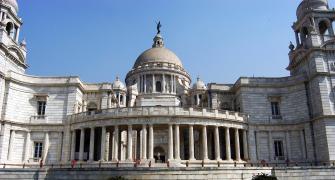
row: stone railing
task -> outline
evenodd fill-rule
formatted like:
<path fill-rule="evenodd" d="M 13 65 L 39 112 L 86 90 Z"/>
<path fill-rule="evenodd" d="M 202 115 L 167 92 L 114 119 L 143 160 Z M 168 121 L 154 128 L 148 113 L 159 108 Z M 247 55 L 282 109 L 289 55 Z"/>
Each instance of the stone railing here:
<path fill-rule="evenodd" d="M 195 109 L 191 108 L 171 107 L 161 107 L 155 106 L 157 107 L 138 107 L 122 108 L 118 108 L 106 109 L 93 112 L 85 112 L 77 114 L 72 115 L 68 116 L 71 123 L 76 123 L 93 119 L 105 118 L 112 117 L 110 118 L 133 117 L 158 116 L 185 117 L 192 117 L 207 118 L 220 119 L 236 121 L 241 122 L 247 122 L 248 116 L 244 114 L 237 112 L 226 111 L 222 111 L 210 109 Z"/>

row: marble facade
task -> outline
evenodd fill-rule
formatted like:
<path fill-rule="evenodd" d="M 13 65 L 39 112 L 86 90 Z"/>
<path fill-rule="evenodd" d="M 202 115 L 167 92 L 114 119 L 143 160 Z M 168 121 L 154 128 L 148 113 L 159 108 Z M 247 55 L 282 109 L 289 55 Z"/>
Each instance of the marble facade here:
<path fill-rule="evenodd" d="M 191 78 L 178 57 L 170 50 L 165 48 L 163 36 L 159 33 L 154 37 L 152 47 L 140 55 L 127 75 L 124 83 L 117 77 L 113 83 L 103 83 L 89 84 L 81 81 L 79 77 L 36 77 L 24 73 L 28 66 L 26 60 L 26 41 L 18 42 L 22 21 L 18 16 L 18 6 L 16 0 L 5 0 L 0 2 L 0 102 L 1 106 L 0 137 L 0 164 L 37 164 L 42 161 L 47 164 L 69 163 L 73 160 L 85 163 L 105 162 L 119 163 L 125 166 L 131 166 L 136 162 L 142 165 L 157 165 L 169 163 L 171 166 L 182 167 L 202 164 L 258 162 L 280 163 L 293 162 L 306 163 L 317 162 L 328 163 L 335 160 L 335 111 L 334 107 L 335 53 L 334 43 L 335 37 L 332 24 L 335 18 L 335 11 L 330 9 L 326 0 L 303 0 L 297 9 L 297 20 L 292 27 L 296 35 L 296 46 L 290 44 L 289 63 L 287 70 L 291 72 L 289 77 L 271 78 L 241 77 L 233 84 L 204 83 L 199 77 L 191 86 Z"/>

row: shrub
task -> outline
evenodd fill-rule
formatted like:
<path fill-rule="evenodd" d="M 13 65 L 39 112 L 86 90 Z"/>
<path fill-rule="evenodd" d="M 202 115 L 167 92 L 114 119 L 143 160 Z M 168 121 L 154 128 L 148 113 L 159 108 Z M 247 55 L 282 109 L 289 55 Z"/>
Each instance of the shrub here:
<path fill-rule="evenodd" d="M 269 175 L 262 173 L 263 174 L 258 174 L 260 175 L 253 176 L 252 180 L 278 180 L 277 177 L 270 175 Z"/>
<path fill-rule="evenodd" d="M 107 180 L 126 180 L 126 179 L 120 176 L 116 177 L 112 177 Z"/>

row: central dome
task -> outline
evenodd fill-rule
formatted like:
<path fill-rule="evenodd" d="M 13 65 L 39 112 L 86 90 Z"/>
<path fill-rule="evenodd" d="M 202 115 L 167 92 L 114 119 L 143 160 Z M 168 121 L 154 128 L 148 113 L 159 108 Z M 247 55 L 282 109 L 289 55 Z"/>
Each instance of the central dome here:
<path fill-rule="evenodd" d="M 142 53 L 137 59 L 134 65 L 134 69 L 135 68 L 142 65 L 150 63 L 168 63 L 180 66 L 180 67 L 184 67 L 183 66 L 180 60 L 175 53 L 168 49 L 163 47 L 156 47 L 149 49 Z"/>
<path fill-rule="evenodd" d="M 154 39 L 154 43 L 151 49 L 149 49 L 143 52 L 137 59 L 135 63 L 133 68 L 144 65 L 144 64 L 153 63 L 166 63 L 173 64 L 178 66 L 183 67 L 183 66 L 180 59 L 179 59 L 177 55 L 170 50 L 164 47 L 164 44 L 162 36 L 159 34 L 157 34 Z"/>

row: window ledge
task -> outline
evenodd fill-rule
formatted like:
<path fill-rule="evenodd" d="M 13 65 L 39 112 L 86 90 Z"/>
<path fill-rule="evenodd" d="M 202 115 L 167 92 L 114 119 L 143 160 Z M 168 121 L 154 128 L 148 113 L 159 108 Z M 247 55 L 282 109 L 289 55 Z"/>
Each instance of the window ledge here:
<path fill-rule="evenodd" d="M 48 117 L 45 115 L 38 115 L 36 116 L 31 116 L 30 121 L 30 123 L 34 124 L 43 123 L 48 123 Z"/>

